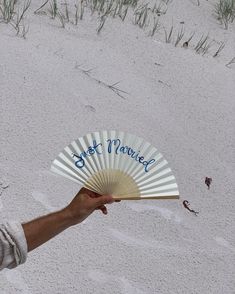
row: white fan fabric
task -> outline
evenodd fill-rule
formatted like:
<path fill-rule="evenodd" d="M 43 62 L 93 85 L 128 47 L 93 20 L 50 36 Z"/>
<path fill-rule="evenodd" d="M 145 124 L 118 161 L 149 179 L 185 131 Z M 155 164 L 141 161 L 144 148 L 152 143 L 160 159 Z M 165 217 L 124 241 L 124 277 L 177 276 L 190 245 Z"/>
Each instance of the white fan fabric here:
<path fill-rule="evenodd" d="M 141 138 L 131 134 L 114 130 L 103 131 L 90 133 L 74 141 L 63 149 L 63 150 L 52 163 L 51 168 L 52 171 L 80 184 L 94 192 L 102 195 L 107 194 L 111 195 L 116 199 L 178 199 L 179 195 L 178 186 L 175 178 L 167 162 L 155 147 Z"/>

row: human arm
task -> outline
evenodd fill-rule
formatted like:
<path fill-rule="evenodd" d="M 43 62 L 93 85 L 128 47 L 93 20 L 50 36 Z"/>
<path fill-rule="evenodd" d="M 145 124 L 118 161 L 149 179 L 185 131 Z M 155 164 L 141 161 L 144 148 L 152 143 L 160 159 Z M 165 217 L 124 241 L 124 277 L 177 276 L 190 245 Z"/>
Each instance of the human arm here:
<path fill-rule="evenodd" d="M 27 257 L 27 253 L 41 245 L 57 235 L 69 227 L 77 224 L 81 222 L 91 214 L 95 210 L 100 209 L 105 214 L 107 214 L 107 209 L 105 204 L 115 202 L 111 196 L 102 196 L 83 188 L 79 192 L 69 204 L 64 208 L 55 212 L 45 215 L 25 223 L 15 222 L 8 222 L 4 224 L 0 224 L 0 270 L 7 268 L 13 268 L 25 262 Z"/>
<path fill-rule="evenodd" d="M 95 210 L 99 209 L 105 214 L 107 214 L 107 209 L 105 205 L 106 204 L 115 202 L 111 196 L 101 196 L 96 193 L 84 188 L 83 187 L 70 203 L 69 205 L 64 208 L 60 210 L 38 218 L 26 223 L 22 224 L 27 242 L 28 248 L 28 252 L 36 248 L 46 242 L 60 233 L 69 227 L 77 224 L 82 222 L 86 218 Z"/>

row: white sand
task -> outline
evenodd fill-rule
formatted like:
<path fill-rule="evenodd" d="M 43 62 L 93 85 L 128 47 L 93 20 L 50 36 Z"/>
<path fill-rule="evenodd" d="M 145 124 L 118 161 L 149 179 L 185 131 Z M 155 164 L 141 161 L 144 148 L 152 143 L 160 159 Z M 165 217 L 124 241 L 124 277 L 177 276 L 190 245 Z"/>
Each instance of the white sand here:
<path fill-rule="evenodd" d="M 34 0 L 26 19 L 30 29 L 25 39 L 15 36 L 14 30 L 10 25 L 0 24 L 0 127 L 1 141 L 0 164 L 0 222 L 10 219 L 25 221 L 65 206 L 80 187 L 71 182 L 48 172 L 52 161 L 63 148 L 73 140 L 91 131 L 107 129 L 117 129 L 130 132 L 144 138 L 158 148 L 169 162 L 178 182 L 181 196 L 180 201 L 126 201 L 110 206 L 108 217 L 96 212 L 83 224 L 69 229 L 46 244 L 31 252 L 26 263 L 10 274 L 5 270 L 0 275 L 0 293 L 48 293 L 53 294 L 64 293 L 107 294 L 124 293 L 169 294 L 174 293 L 235 294 L 235 238 L 234 163 L 235 63 L 229 68 L 225 66 L 235 55 L 235 23 L 225 30 L 212 15 L 214 1 L 202 1 L 199 8 L 194 0 L 173 0 L 165 16 L 160 19 L 169 31 L 172 21 L 178 29 L 182 20 L 188 35 L 195 30 L 194 44 L 202 34 L 210 33 L 211 39 L 226 42 L 226 47 L 217 58 L 212 58 L 216 45 L 207 55 L 197 55 L 191 46 L 187 49 L 165 43 L 163 30 L 152 38 L 147 36 L 148 30 L 141 30 L 127 18 L 124 23 L 118 19 L 108 19 L 100 35 L 96 34 L 97 23 L 96 16 L 85 15 L 85 19 L 76 27 L 71 24 L 62 29 L 58 20 L 53 21 L 44 15 L 34 15 L 33 11 L 40 5 Z M 120 81 L 119 88 L 129 93 L 123 99 L 95 79 L 110 84 Z M 192 208 L 200 212 L 197 218 L 181 206 L 184 199 L 189 201 Z M 205 175 L 213 178 L 210 191 L 204 183 Z M 81 71 L 92 69 L 88 77 Z"/>

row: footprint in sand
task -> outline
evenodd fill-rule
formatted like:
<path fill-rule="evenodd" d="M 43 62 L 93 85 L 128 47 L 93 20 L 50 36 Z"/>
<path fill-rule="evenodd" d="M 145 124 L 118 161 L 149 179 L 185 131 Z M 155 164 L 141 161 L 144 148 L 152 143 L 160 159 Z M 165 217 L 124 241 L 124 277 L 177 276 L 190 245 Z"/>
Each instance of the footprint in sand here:
<path fill-rule="evenodd" d="M 117 230 L 112 228 L 110 228 L 108 229 L 111 235 L 116 239 L 127 245 L 133 246 L 137 246 L 139 248 L 151 248 L 159 250 L 159 249 L 176 251 L 180 251 L 180 249 L 177 245 L 171 246 L 163 242 L 145 238 L 144 240 L 135 237 L 131 237 L 128 233 L 128 235 Z"/>
<path fill-rule="evenodd" d="M 222 246 L 229 249 L 234 252 L 235 252 L 235 247 L 232 246 L 228 241 L 221 237 L 218 237 L 218 236 L 214 238 L 218 245 L 219 244 L 221 246 Z"/>
<path fill-rule="evenodd" d="M 149 211 L 150 210 L 156 211 L 160 213 L 162 217 L 163 217 L 168 220 L 172 220 L 177 223 L 180 223 L 182 220 L 179 216 L 174 214 L 174 212 L 166 208 L 163 208 L 155 206 L 142 204 L 132 203 L 128 203 L 127 206 L 133 210 L 137 212 Z"/>
<path fill-rule="evenodd" d="M 47 195 L 42 193 L 38 191 L 33 191 L 32 194 L 33 198 L 37 201 L 41 203 L 46 209 L 52 212 L 56 210 L 56 208 L 51 205 L 49 199 Z"/>
<path fill-rule="evenodd" d="M 96 109 L 91 105 L 85 105 L 85 109 L 92 112 L 96 112 Z"/>
<path fill-rule="evenodd" d="M 121 278 L 120 279 L 122 289 L 122 293 L 129 294 L 147 294 L 148 292 L 140 290 L 133 286 L 129 280 L 123 277 Z"/>
<path fill-rule="evenodd" d="M 57 177 L 58 175 L 50 170 L 41 169 L 40 171 L 39 169 L 37 174 L 40 176 L 53 177 Z"/>
<path fill-rule="evenodd" d="M 119 282 L 121 290 L 121 293 L 126 294 L 148 294 L 148 292 L 137 289 L 139 288 L 133 285 L 135 284 L 124 277 L 122 277 L 110 275 L 98 270 L 89 270 L 88 273 L 89 278 L 101 284 L 104 284 L 110 281 L 116 280 L 115 281 Z"/>
<path fill-rule="evenodd" d="M 28 287 L 25 281 L 22 276 L 21 272 L 17 269 L 9 269 L 11 270 L 6 269 L 4 273 L 5 273 L 6 279 L 12 284 L 13 284 L 16 289 L 17 293 L 19 291 L 20 293 L 24 294 L 28 294 L 32 293 L 30 292 Z"/>
<path fill-rule="evenodd" d="M 49 197 L 45 194 L 42 193 L 38 191 L 33 191 L 32 194 L 33 198 L 37 201 L 41 203 L 47 210 L 51 212 L 55 212 L 57 209 L 57 208 L 51 205 L 50 202 Z M 85 220 L 80 224 L 83 225 L 81 224 L 86 224 L 88 222 L 87 219 Z"/>
<path fill-rule="evenodd" d="M 89 278 L 101 284 L 103 284 L 109 281 L 110 281 L 111 275 L 106 274 L 101 271 L 97 270 L 89 270 L 88 273 Z"/>
<path fill-rule="evenodd" d="M 7 178 L 3 177 L 4 178 L 0 178 L 0 187 L 3 189 L 5 189 L 9 187 L 9 180 Z"/>

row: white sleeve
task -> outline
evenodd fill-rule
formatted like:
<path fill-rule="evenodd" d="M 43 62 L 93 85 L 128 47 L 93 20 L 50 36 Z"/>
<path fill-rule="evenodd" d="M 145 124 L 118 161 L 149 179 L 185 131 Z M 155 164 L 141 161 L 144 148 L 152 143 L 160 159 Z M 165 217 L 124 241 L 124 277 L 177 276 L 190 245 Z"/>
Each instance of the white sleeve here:
<path fill-rule="evenodd" d="M 28 249 L 27 247 L 27 243 L 23 228 L 20 222 L 12 221 L 10 221 L 3 224 L 0 224 L 0 270 L 6 268 L 10 269 L 14 268 L 23 263 L 26 261 Z"/>

